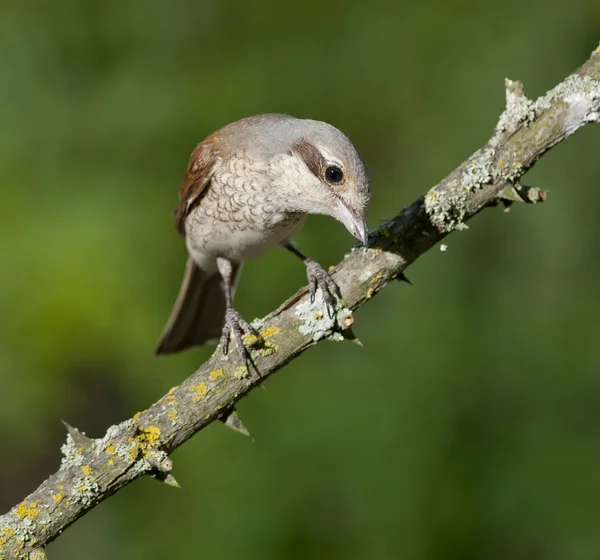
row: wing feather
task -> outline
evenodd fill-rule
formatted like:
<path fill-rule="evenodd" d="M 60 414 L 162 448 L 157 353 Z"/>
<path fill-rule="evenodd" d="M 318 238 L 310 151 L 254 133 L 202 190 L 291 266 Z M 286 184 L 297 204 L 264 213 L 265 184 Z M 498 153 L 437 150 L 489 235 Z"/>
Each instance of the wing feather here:
<path fill-rule="evenodd" d="M 179 192 L 180 202 L 176 215 L 176 228 L 179 233 L 185 235 L 185 219 L 191 211 L 200 201 L 202 196 L 206 191 L 210 183 L 214 169 L 215 164 L 219 158 L 219 154 L 214 135 L 211 135 L 198 145 L 193 152 L 190 159 L 186 173 L 182 181 Z"/>

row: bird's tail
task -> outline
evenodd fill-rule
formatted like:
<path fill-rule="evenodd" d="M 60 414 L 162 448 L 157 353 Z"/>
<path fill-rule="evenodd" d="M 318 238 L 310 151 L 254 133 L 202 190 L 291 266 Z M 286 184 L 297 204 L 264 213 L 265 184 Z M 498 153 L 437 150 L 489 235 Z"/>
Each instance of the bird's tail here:
<path fill-rule="evenodd" d="M 224 324 L 226 305 L 225 295 L 221 286 L 221 279 L 218 273 L 210 274 L 199 268 L 190 256 L 186 265 L 183 281 L 173 310 L 155 351 L 158 355 L 178 352 L 194 346 L 202 345 L 212 340 L 219 340 Z M 234 265 L 233 287 L 241 270 L 241 264 Z"/>

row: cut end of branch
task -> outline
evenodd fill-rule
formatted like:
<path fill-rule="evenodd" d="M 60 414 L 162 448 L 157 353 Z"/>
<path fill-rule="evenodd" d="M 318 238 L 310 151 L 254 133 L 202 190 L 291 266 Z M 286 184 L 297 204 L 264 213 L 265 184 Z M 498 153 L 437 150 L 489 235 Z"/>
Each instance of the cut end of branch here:
<path fill-rule="evenodd" d="M 533 101 L 529 100 L 525 94 L 524 86 L 522 82 L 505 79 L 506 108 L 499 119 L 496 128 L 496 136 L 506 131 L 516 130 L 523 122 L 532 122 L 535 118 L 535 109 Z"/>
<path fill-rule="evenodd" d="M 507 78 L 505 80 L 506 95 L 507 107 L 508 109 L 515 99 L 522 98 L 526 98 L 523 82 L 519 81 L 514 81 Z"/>

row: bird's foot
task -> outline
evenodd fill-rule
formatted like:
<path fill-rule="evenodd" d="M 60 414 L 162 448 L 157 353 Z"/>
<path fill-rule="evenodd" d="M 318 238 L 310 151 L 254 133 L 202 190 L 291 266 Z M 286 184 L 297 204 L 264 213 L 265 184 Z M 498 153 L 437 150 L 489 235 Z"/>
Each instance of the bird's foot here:
<path fill-rule="evenodd" d="M 341 298 L 341 294 L 338 286 L 329 273 L 324 270 L 318 263 L 309 259 L 305 259 L 311 303 L 314 302 L 317 289 L 321 288 L 322 293 L 329 317 L 332 318 L 336 310 L 336 304 Z"/>
<path fill-rule="evenodd" d="M 224 325 L 220 342 L 221 349 L 225 356 L 228 352 L 232 333 L 235 340 L 241 357 L 246 368 L 250 371 L 250 355 L 244 343 L 244 336 L 249 335 L 262 339 L 260 333 L 246 321 L 243 318 L 239 312 L 233 308 L 229 308 L 226 312 Z"/>

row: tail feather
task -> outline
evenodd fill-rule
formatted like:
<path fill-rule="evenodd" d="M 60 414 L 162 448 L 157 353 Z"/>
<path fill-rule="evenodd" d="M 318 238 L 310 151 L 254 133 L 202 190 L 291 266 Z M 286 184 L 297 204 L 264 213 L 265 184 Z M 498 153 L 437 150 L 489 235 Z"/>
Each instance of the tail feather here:
<path fill-rule="evenodd" d="M 221 285 L 221 279 L 218 273 L 208 273 L 199 268 L 190 256 L 187 263 L 181 288 L 172 312 L 155 351 L 158 355 L 178 352 L 194 346 L 198 346 L 220 338 L 224 323 L 226 307 L 226 301 Z M 234 279 L 239 276 L 241 265 L 237 264 L 234 268 Z"/>

